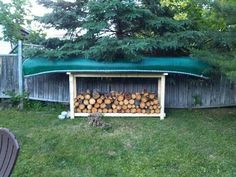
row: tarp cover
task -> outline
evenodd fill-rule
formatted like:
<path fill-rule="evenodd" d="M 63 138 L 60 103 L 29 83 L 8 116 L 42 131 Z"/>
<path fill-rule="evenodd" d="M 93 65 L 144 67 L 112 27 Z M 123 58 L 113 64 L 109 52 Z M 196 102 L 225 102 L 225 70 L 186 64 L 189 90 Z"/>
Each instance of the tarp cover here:
<path fill-rule="evenodd" d="M 190 57 L 145 57 L 140 60 L 131 62 L 127 60 L 118 60 L 114 62 L 107 62 L 97 61 L 92 59 L 78 58 L 52 59 L 49 59 L 40 57 L 36 57 L 34 58 L 30 58 L 24 61 L 23 66 L 23 71 L 25 76 L 30 76 L 49 73 L 67 72 L 90 73 L 174 73 L 191 75 L 199 77 L 208 77 L 204 73 L 209 67 L 206 63 Z"/>

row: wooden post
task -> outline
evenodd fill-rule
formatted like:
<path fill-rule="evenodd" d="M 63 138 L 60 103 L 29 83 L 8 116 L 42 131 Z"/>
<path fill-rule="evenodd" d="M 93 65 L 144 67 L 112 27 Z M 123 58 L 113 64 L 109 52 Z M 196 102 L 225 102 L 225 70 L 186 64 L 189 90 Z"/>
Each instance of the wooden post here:
<path fill-rule="evenodd" d="M 162 77 L 158 78 L 158 87 L 157 85 L 158 93 L 158 100 L 160 104 L 161 100 L 161 78 Z"/>
<path fill-rule="evenodd" d="M 169 74 L 165 73 L 161 76 L 161 87 L 160 85 L 161 89 L 160 91 L 161 93 L 161 97 L 160 104 L 161 108 L 160 113 L 160 120 L 163 120 L 164 119 L 166 115 L 165 112 L 165 79 L 166 75 L 167 75 Z"/>
<path fill-rule="evenodd" d="M 22 42 L 20 39 L 18 42 L 18 83 L 19 95 L 22 97 L 23 95 L 23 74 L 22 69 L 23 71 L 22 64 Z M 23 109 L 23 98 L 22 98 L 21 98 L 19 106 L 20 109 Z"/>
<path fill-rule="evenodd" d="M 69 73 L 68 72 L 69 76 L 69 88 L 70 102 L 70 118 L 73 119 L 74 119 L 75 114 L 74 111 L 74 96 L 75 94 L 74 91 L 75 93 L 74 86 L 75 88 L 74 83 L 75 83 L 74 80 L 75 80 L 73 74 Z"/>
<path fill-rule="evenodd" d="M 73 97 L 76 98 L 77 94 L 77 86 L 76 82 L 77 78 L 73 76 L 73 83 L 74 81 L 73 86 L 74 93 Z"/>

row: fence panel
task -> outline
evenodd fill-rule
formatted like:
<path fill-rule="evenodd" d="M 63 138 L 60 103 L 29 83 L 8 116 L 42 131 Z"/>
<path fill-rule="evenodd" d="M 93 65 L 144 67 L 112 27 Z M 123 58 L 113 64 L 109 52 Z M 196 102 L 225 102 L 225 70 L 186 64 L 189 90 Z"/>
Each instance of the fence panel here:
<path fill-rule="evenodd" d="M 3 93 L 5 93 L 8 91 L 14 91 L 18 92 L 18 74 L 17 69 L 18 63 L 17 56 L 11 55 L 1 55 L 0 58 L 0 98 L 5 98 L 9 96 Z"/>

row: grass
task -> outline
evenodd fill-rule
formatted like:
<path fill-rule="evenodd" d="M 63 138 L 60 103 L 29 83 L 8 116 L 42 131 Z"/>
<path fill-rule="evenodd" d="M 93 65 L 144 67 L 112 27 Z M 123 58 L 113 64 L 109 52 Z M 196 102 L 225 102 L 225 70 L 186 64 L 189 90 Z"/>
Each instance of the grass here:
<path fill-rule="evenodd" d="M 182 110 L 168 110 L 167 114 L 168 118 L 163 121 L 152 118 L 106 118 L 105 120 L 113 125 L 111 130 L 104 130 L 88 126 L 87 120 L 83 119 L 67 120 L 61 121 L 57 119 L 57 111 L 52 112 L 46 111 L 24 111 L 20 112 L 12 109 L 5 110 L 0 112 L 0 127 L 6 127 L 12 130 L 15 134 L 21 146 L 20 154 L 12 177 L 112 177 L 184 177 L 216 177 L 220 176 L 225 177 L 232 177 L 236 176 L 236 108 L 229 108 L 227 109 Z"/>

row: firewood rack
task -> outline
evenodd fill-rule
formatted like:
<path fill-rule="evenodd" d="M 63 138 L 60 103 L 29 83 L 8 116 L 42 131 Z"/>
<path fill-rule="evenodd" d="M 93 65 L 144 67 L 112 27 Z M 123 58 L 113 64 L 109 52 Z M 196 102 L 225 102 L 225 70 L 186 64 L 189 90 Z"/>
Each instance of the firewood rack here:
<path fill-rule="evenodd" d="M 77 95 L 77 78 L 87 78 L 85 77 L 91 78 L 95 77 L 106 78 L 104 77 L 111 78 L 143 78 L 141 79 L 150 78 L 155 78 L 157 79 L 158 89 L 158 97 L 160 105 L 160 113 L 147 114 L 145 113 L 103 113 L 103 116 L 108 117 L 160 117 L 160 120 L 162 120 L 166 117 L 165 110 L 165 80 L 168 73 L 156 74 L 146 74 L 128 73 L 130 74 L 124 73 L 98 73 L 100 74 L 92 73 L 74 73 L 68 72 L 69 78 L 69 84 L 70 104 L 70 118 L 73 119 L 76 117 L 85 117 L 89 115 L 91 113 L 77 113 L 75 112 L 74 101 Z"/>

